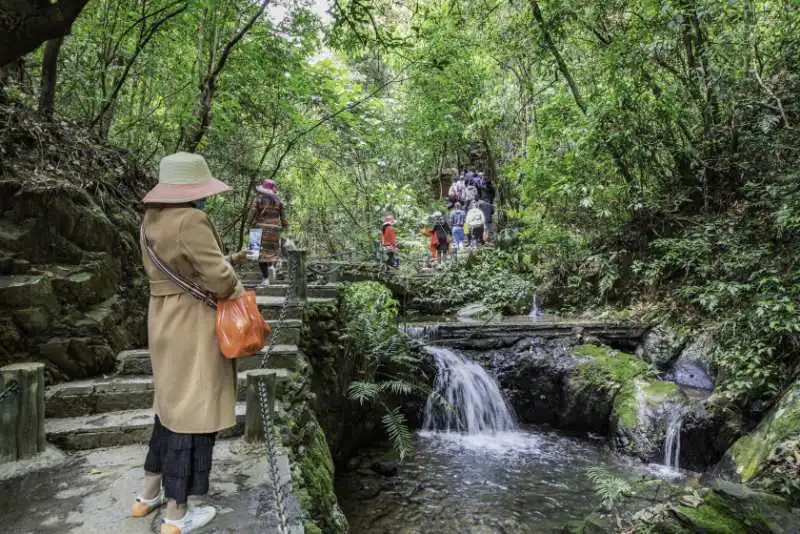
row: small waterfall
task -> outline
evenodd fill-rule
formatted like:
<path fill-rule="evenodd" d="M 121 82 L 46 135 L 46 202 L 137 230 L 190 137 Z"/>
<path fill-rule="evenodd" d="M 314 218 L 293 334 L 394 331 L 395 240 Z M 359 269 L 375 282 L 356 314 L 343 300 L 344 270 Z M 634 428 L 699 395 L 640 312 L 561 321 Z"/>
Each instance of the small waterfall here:
<path fill-rule="evenodd" d="M 425 325 L 404 325 L 402 329 L 404 333 L 413 339 L 419 341 L 432 341 L 436 340 L 439 334 L 439 326 L 435 324 L 427 324 Z"/>
<path fill-rule="evenodd" d="M 665 436 L 664 449 L 664 465 L 671 467 L 675 469 L 679 469 L 680 451 L 680 436 L 684 415 L 684 410 L 677 410 L 671 417 L 668 423 Z"/>
<path fill-rule="evenodd" d="M 538 307 L 536 295 L 534 293 L 533 298 L 532 306 L 531 308 L 528 315 L 530 317 L 536 318 L 542 315 L 541 312 Z"/>
<path fill-rule="evenodd" d="M 434 357 L 437 367 L 437 377 L 434 391 L 429 395 L 425 409 L 424 430 L 478 434 L 486 432 L 512 431 L 517 429 L 515 418 L 500 391 L 497 383 L 480 365 L 449 349 L 436 347 L 426 347 L 426 351 Z"/>

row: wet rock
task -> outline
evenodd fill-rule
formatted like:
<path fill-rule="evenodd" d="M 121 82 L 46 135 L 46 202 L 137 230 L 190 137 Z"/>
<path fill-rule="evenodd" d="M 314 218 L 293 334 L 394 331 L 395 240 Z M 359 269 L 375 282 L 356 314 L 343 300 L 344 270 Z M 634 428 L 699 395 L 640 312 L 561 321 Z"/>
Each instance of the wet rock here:
<path fill-rule="evenodd" d="M 701 471 L 716 464 L 736 439 L 742 435 L 745 423 L 740 412 L 732 409 L 717 396 L 712 396 L 701 403 L 695 404 L 693 410 L 687 414 L 684 420 L 681 433 L 681 466 L 692 470 Z"/>
<path fill-rule="evenodd" d="M 645 461 L 650 462 L 663 460 L 663 446 L 668 425 L 673 418 L 680 416 L 687 403 L 687 398 L 675 383 L 663 381 L 650 381 L 636 378 L 629 386 L 624 386 L 615 399 L 614 406 L 611 416 L 611 434 L 614 446 L 619 451 L 636 456 Z"/>
<path fill-rule="evenodd" d="M 24 335 L 0 352 L 0 365 L 17 361 L 22 357 L 42 357 L 48 361 L 48 377 L 59 379 L 78 378 L 105 365 L 107 350 L 114 352 L 146 344 L 145 312 L 147 307 L 148 286 L 142 269 L 138 241 L 139 216 L 135 203 L 155 181 L 117 151 L 94 143 L 84 136 L 65 131 L 62 124 L 39 124 L 36 118 L 19 107 L 0 107 L 0 122 L 10 125 L 0 144 L 7 165 L 0 172 L 0 323 L 11 320 Z M 49 342 L 54 338 L 71 339 L 92 337 L 88 347 L 105 347 L 88 358 L 103 363 L 86 365 L 86 361 L 72 361 L 74 354 Z M 98 303 L 116 297 L 118 304 L 116 314 L 101 326 L 88 330 L 84 321 Z M 30 137 L 35 130 L 37 140 Z"/>
<path fill-rule="evenodd" d="M 578 358 L 569 352 L 568 342 L 564 340 L 546 341 L 540 338 L 526 338 L 511 348 L 494 352 L 489 355 L 476 355 L 484 366 L 492 370 L 496 377 L 504 394 L 515 411 L 521 422 L 532 424 L 547 424 L 556 425 L 563 410 L 565 383 L 578 364 Z"/>
<path fill-rule="evenodd" d="M 644 360 L 654 365 L 660 369 L 666 369 L 677 358 L 686 342 L 685 338 L 674 331 L 661 327 L 656 327 L 647 332 L 644 338 L 641 350 L 641 355 Z"/>
<path fill-rule="evenodd" d="M 371 470 L 380 475 L 389 477 L 394 476 L 398 473 L 399 468 L 399 464 L 395 461 L 391 460 L 380 460 L 372 463 L 370 467 Z"/>
<path fill-rule="evenodd" d="M 361 462 L 359 458 L 355 457 L 353 457 L 348 460 L 346 464 L 346 470 L 349 471 L 354 471 L 360 468 Z"/>
<path fill-rule="evenodd" d="M 604 346 L 590 345 L 581 345 L 571 349 L 580 360 L 575 371 L 566 382 L 564 394 L 564 407 L 558 421 L 561 428 L 607 434 L 610 418 L 616 397 L 624 387 L 628 387 L 634 378 L 642 376 L 648 371 L 647 365 L 636 356 L 616 351 Z"/>
<path fill-rule="evenodd" d="M 714 345 L 713 340 L 709 334 L 703 333 L 692 341 L 681 351 L 680 355 L 670 368 L 666 378 L 684 386 L 696 388 L 710 391 L 714 389 L 715 385 L 712 369 Z"/>

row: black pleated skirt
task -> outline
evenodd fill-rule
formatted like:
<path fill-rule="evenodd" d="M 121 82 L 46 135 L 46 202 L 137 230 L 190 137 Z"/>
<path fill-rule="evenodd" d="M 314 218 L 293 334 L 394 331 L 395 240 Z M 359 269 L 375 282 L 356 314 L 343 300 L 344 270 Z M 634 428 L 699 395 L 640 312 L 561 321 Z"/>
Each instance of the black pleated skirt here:
<path fill-rule="evenodd" d="M 188 495 L 205 495 L 209 489 L 209 480 L 216 434 L 183 434 L 173 432 L 162 425 L 157 415 L 156 417 L 144 467 L 147 472 L 162 474 L 162 482 L 167 499 L 173 499 L 179 504 L 186 504 Z"/>

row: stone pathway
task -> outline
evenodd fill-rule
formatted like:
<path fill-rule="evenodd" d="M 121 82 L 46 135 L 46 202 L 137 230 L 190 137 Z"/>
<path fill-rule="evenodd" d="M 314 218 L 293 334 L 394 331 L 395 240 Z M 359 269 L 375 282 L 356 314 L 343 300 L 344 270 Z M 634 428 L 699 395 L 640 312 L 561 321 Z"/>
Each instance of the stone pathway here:
<path fill-rule="evenodd" d="M 140 520 L 129 517 L 130 506 L 140 488 L 143 472 L 142 465 L 147 449 L 142 444 L 73 453 L 56 460 L 54 465 L 20 477 L 0 482 L 0 516 L 2 520 L 0 531 L 21 534 L 94 534 L 102 533 L 129 534 L 147 534 L 157 530 L 158 514 Z M 219 515 L 213 523 L 200 532 L 210 534 L 279 534 L 272 485 L 263 444 L 251 445 L 237 439 L 219 441 L 216 447 L 208 502 L 218 507 Z M 302 534 L 296 501 L 290 496 L 288 500 L 290 524 L 287 534 Z M 288 457 L 282 455 L 279 459 L 281 483 L 285 484 L 290 477 Z"/>

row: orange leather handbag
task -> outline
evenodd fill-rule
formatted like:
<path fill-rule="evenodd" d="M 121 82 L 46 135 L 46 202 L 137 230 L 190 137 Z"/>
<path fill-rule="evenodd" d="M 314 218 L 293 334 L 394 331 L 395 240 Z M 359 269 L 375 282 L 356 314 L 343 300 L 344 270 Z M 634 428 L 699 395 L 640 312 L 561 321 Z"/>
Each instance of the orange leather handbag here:
<path fill-rule="evenodd" d="M 141 239 L 152 263 L 175 284 L 193 297 L 216 310 L 216 333 L 221 351 L 228 360 L 255 354 L 264 347 L 271 332 L 270 326 L 264 319 L 256 303 L 256 295 L 254 291 L 246 291 L 244 295 L 235 299 L 217 299 L 213 294 L 200 287 L 196 282 L 186 279 L 177 273 L 159 258 L 142 228 Z"/>

